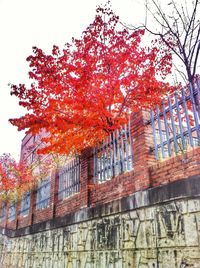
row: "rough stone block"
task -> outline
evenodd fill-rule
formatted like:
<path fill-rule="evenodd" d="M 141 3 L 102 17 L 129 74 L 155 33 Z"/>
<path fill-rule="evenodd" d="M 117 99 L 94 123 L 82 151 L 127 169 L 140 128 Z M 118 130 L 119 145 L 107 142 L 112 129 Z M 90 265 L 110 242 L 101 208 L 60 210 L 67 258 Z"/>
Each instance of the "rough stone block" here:
<path fill-rule="evenodd" d="M 200 212 L 200 199 L 198 198 L 199 199 L 194 199 L 188 200 L 188 210 L 189 214 L 191 212 Z"/>
<path fill-rule="evenodd" d="M 184 216 L 184 227 L 185 237 L 186 245 L 189 246 L 198 246 L 198 235 L 197 230 L 196 219 L 194 214 L 187 214 L 185 215 Z"/>

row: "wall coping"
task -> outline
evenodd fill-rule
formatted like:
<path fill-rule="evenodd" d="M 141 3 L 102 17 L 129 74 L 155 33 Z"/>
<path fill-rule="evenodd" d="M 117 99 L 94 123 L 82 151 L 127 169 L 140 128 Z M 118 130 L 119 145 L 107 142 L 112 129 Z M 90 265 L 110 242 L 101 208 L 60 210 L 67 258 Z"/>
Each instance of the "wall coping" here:
<path fill-rule="evenodd" d="M 26 227 L 15 230 L 0 227 L 0 234 L 5 235 L 12 238 L 17 237 L 34 234 L 36 233 L 54 229 L 63 227 L 82 222 L 88 221 L 93 219 L 102 217 L 109 216 L 119 213 L 123 213 L 131 210 L 138 209 L 159 204 L 165 203 L 173 200 L 189 198 L 193 198 L 200 197 L 200 175 L 196 176 L 193 176 L 186 179 L 177 181 L 167 184 L 141 191 L 139 191 L 129 196 L 107 203 L 98 205 L 94 207 L 85 207 L 75 212 L 70 213 L 62 217 L 55 218 L 45 221 Z"/>

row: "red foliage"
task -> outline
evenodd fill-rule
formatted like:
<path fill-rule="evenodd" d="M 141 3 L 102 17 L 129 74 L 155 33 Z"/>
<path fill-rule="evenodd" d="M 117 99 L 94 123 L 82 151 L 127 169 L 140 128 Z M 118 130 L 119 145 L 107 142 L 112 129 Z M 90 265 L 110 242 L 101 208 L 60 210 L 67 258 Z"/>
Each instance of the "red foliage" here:
<path fill-rule="evenodd" d="M 47 55 L 40 49 L 36 47 L 33 48 L 34 55 L 30 55 L 27 59 L 30 63 L 31 70 L 28 75 L 35 81 L 29 88 L 22 84 L 18 86 L 12 84 L 12 93 L 18 97 L 21 105 L 27 108 L 30 112 L 18 119 L 10 119 L 11 123 L 17 126 L 19 130 L 27 128 L 30 133 L 36 134 L 43 128 L 50 134 L 45 140 L 48 144 L 45 149 L 39 151 L 43 153 L 52 152 L 62 153 L 78 152 L 87 146 L 92 146 L 110 132 L 126 121 L 130 113 L 142 108 L 150 107 L 156 103 L 160 102 L 161 96 L 172 88 L 166 83 L 159 81 L 158 77 L 165 78 L 171 69 L 171 54 L 166 47 L 154 42 L 151 47 L 146 48 L 142 45 L 143 29 L 132 32 L 122 27 L 118 18 L 109 7 L 103 8 L 99 7 L 94 22 L 84 31 L 81 39 L 72 39 L 71 44 L 66 44 L 66 48 L 61 51 L 54 45 L 51 55 Z"/>
<path fill-rule="evenodd" d="M 0 193 L 1 193 L 0 197 L 4 199 L 15 199 L 19 197 L 25 192 L 30 189 L 31 186 L 35 179 L 32 175 L 32 170 L 28 167 L 22 162 L 18 163 L 14 162 L 16 161 L 9 156 L 11 155 L 4 154 L 4 155 L 0 157 Z"/>

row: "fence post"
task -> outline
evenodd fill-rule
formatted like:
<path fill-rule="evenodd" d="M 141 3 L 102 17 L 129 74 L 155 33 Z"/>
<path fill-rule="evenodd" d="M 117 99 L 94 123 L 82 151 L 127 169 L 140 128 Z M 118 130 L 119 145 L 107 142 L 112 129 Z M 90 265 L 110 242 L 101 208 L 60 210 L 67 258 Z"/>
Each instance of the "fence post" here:
<path fill-rule="evenodd" d="M 7 200 L 6 205 L 6 212 L 5 223 L 4 227 L 6 230 L 8 223 L 9 209 L 9 203 Z"/>
<path fill-rule="evenodd" d="M 16 203 L 16 228 L 14 229 L 18 229 L 19 227 L 20 213 L 21 209 L 20 211 L 21 207 L 21 200 L 18 200 Z"/>
<path fill-rule="evenodd" d="M 36 202 L 36 186 L 33 186 L 35 187 L 31 190 L 30 199 L 30 205 L 29 216 L 29 220 L 28 225 L 32 225 L 34 222 L 34 214 L 36 210 L 35 206 Z"/>
<path fill-rule="evenodd" d="M 50 202 L 50 206 L 54 206 L 52 208 L 52 218 L 54 218 L 56 214 L 56 207 L 58 200 L 58 195 L 59 179 L 59 170 L 57 169 L 55 170 L 53 170 L 51 174 L 51 189 Z"/>
<path fill-rule="evenodd" d="M 7 221 L 8 215 L 8 202 L 5 202 L 5 214 L 3 219 L 2 220 L 1 218 L 0 227 L 5 228 L 6 228 Z M 2 200 L 0 203 L 1 207 L 1 211 L 2 210 L 2 206 L 4 202 Z"/>
<path fill-rule="evenodd" d="M 151 150 L 151 149 L 154 145 L 153 140 L 153 135 L 151 125 L 146 123 L 150 120 L 150 111 L 146 110 L 140 110 L 140 111 L 132 114 L 131 117 L 131 130 L 132 140 L 134 171 L 135 189 L 136 191 L 140 190 L 145 189 L 151 186 L 149 170 L 149 166 L 150 166 L 156 163 L 155 155 L 154 154 Z"/>
<path fill-rule="evenodd" d="M 86 207 L 90 206 L 90 195 L 89 197 L 90 190 L 90 186 L 94 183 L 92 182 L 93 172 L 93 160 L 92 156 L 93 152 L 93 148 L 90 148 L 90 147 L 82 151 L 80 158 L 80 190 L 82 202 L 82 207 Z"/>
<path fill-rule="evenodd" d="M 195 91 L 195 87 L 194 83 L 192 84 L 190 84 L 190 94 L 193 94 L 194 96 L 195 103 L 196 109 L 200 120 L 200 80 L 198 79 L 197 78 L 196 85 L 196 93 Z"/>

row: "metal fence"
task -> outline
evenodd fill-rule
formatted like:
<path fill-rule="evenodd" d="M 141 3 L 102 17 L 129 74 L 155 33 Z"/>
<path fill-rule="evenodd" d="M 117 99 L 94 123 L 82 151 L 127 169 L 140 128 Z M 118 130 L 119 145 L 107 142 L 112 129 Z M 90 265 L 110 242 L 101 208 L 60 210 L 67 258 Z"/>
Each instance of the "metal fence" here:
<path fill-rule="evenodd" d="M 8 219 L 9 222 L 15 220 L 16 216 L 16 204 L 15 203 L 11 203 L 9 208 Z"/>
<path fill-rule="evenodd" d="M 64 168 L 60 169 L 59 174 L 59 180 L 58 199 L 61 200 L 62 200 L 79 192 L 80 190 L 80 158 L 78 157 L 69 162 Z"/>
<path fill-rule="evenodd" d="M 184 152 L 191 147 L 200 146 L 200 112 L 199 108 L 200 92 L 200 88 L 197 83 L 193 88 L 191 87 L 176 92 L 171 96 L 166 98 L 168 99 L 163 100 L 161 106 L 157 106 L 155 110 L 151 110 L 151 122 L 153 131 L 154 143 L 154 147 L 156 159 L 166 158 L 167 157 Z"/>
<path fill-rule="evenodd" d="M 0 210 L 0 221 L 1 223 L 4 219 L 5 221 L 6 215 L 6 202 L 3 202 Z"/>
<path fill-rule="evenodd" d="M 107 139 L 98 144 L 94 149 L 94 183 L 100 183 L 110 179 L 120 174 L 133 169 L 133 159 L 131 139 L 131 135 L 130 120 L 128 123 L 108 136 Z"/>
<path fill-rule="evenodd" d="M 50 197 L 51 185 L 50 176 L 49 178 L 45 180 L 40 183 L 37 190 L 36 203 L 36 209 L 43 209 L 48 207 L 50 203 Z"/>
<path fill-rule="evenodd" d="M 30 197 L 30 192 L 28 192 L 24 194 L 22 198 L 21 203 L 20 215 L 23 216 L 27 216 L 29 214 L 30 206 L 30 199 L 31 195 Z"/>

